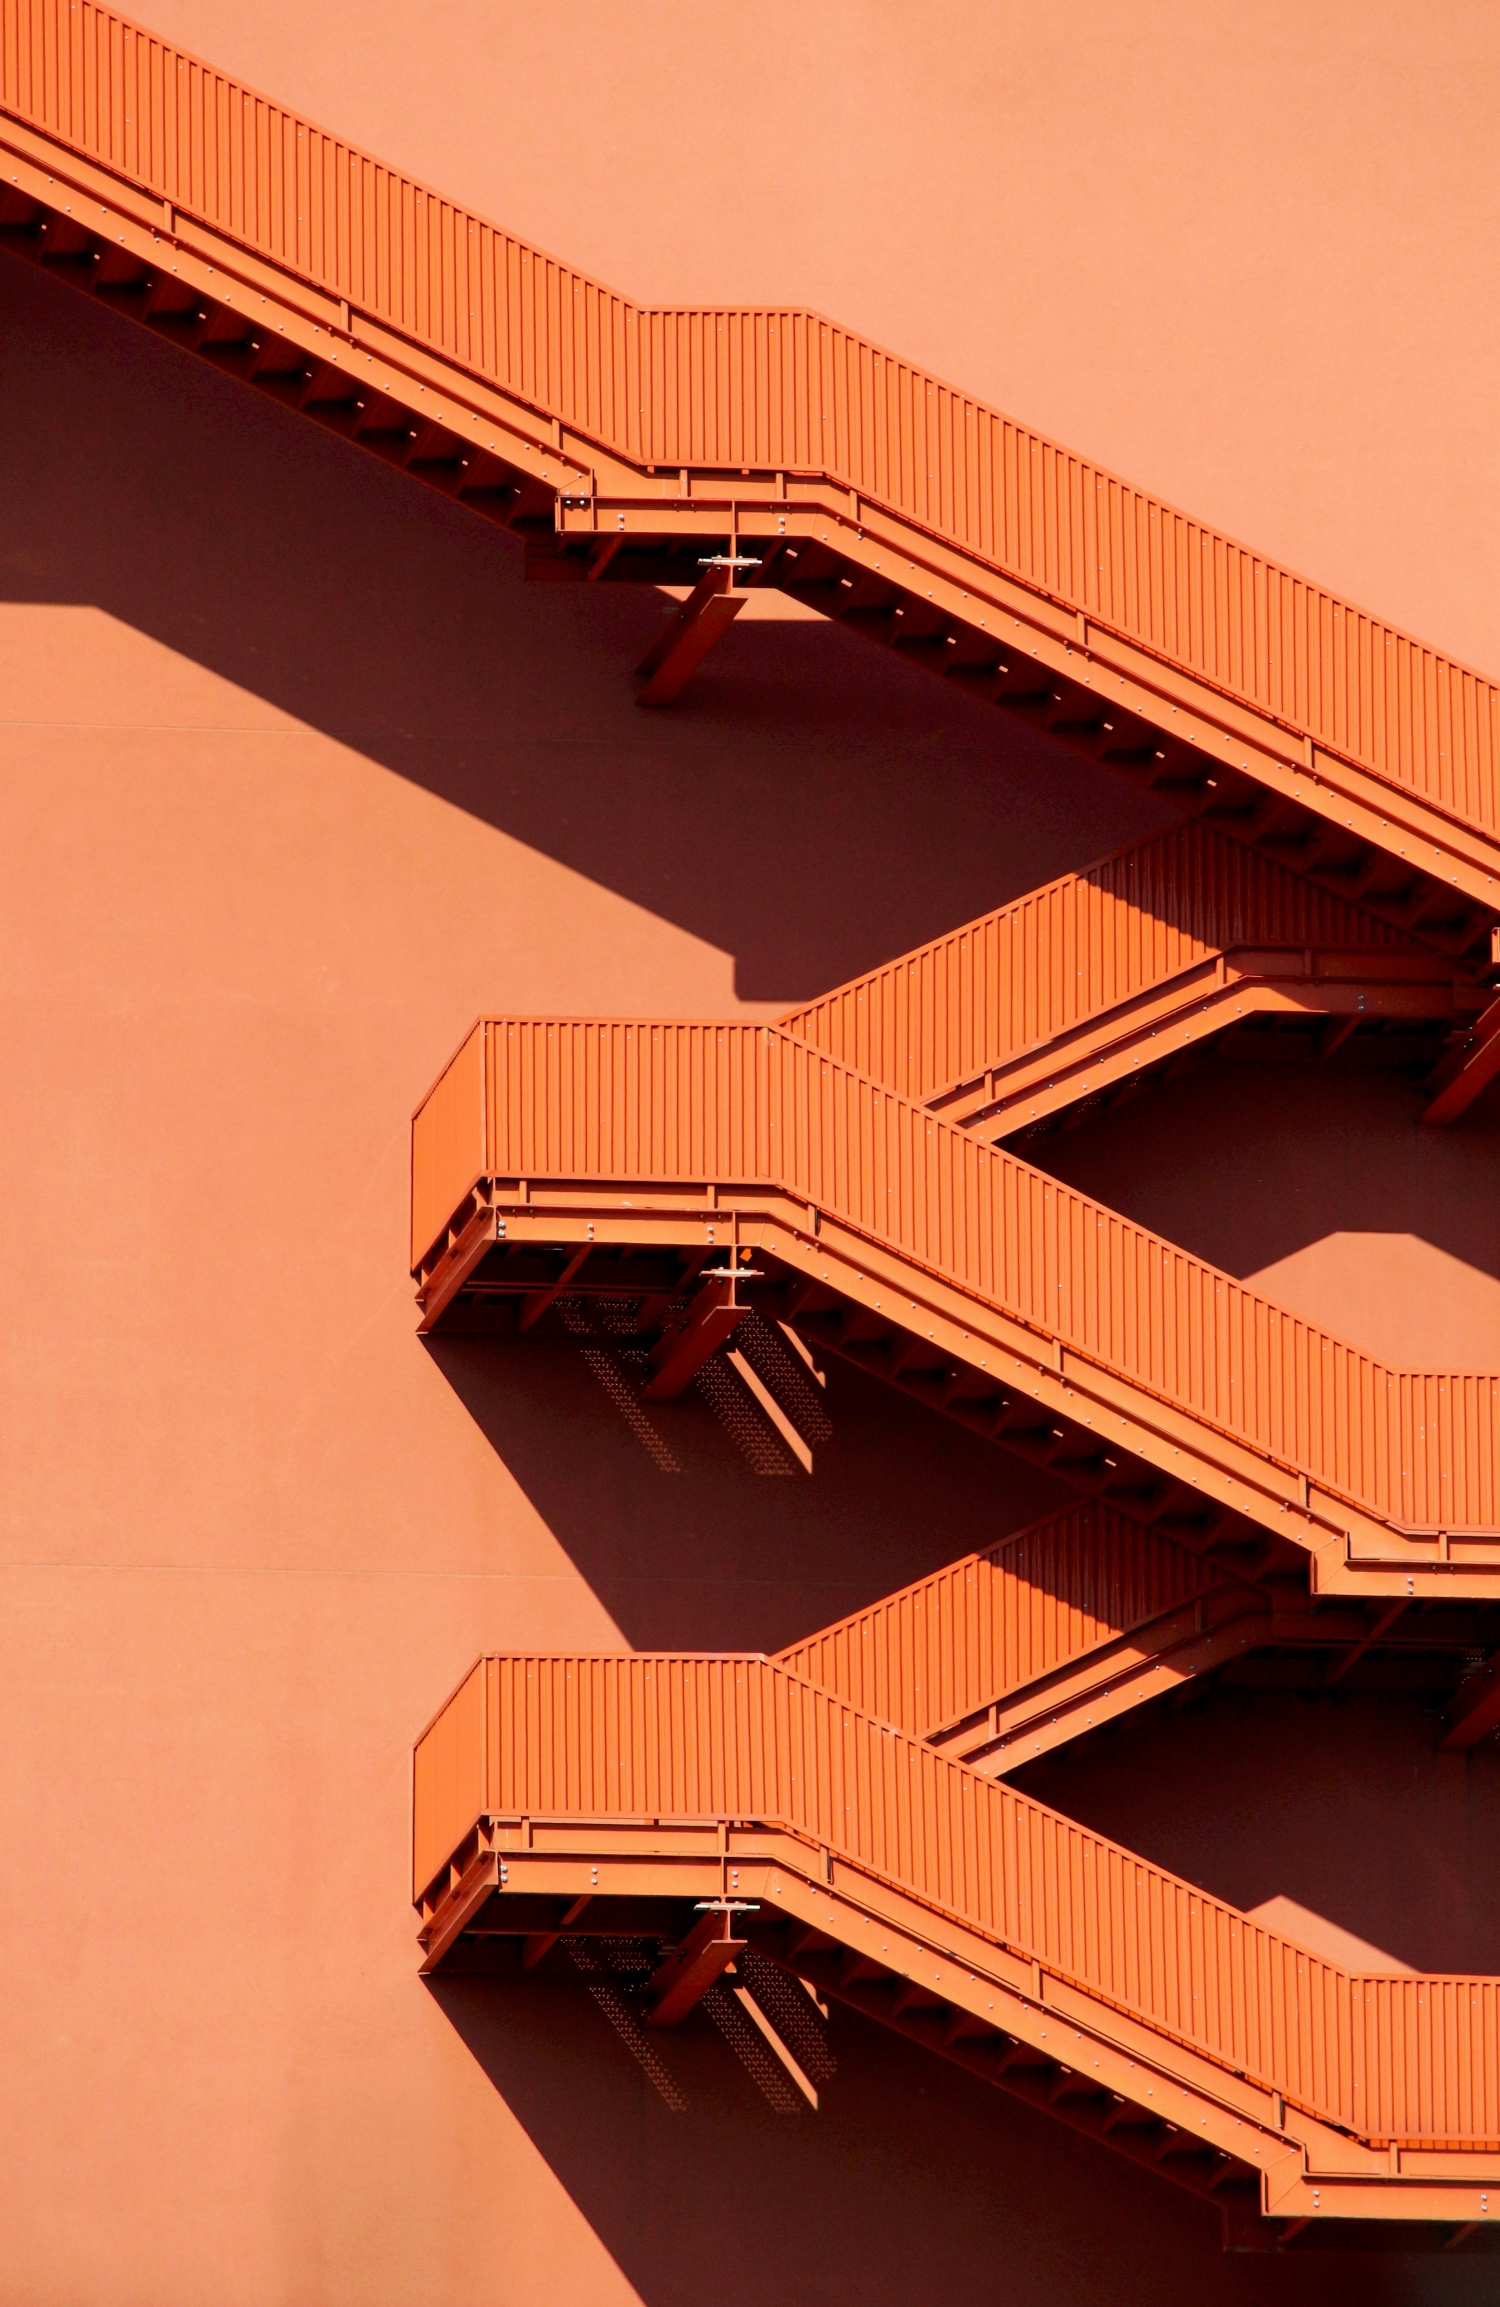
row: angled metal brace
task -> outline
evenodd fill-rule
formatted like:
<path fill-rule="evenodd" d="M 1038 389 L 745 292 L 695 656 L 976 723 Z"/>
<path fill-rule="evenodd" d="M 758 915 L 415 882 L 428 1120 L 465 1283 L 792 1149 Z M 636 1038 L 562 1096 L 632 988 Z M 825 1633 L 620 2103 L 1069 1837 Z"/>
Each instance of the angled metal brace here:
<path fill-rule="evenodd" d="M 1500 1653 L 1496 1653 L 1468 1676 L 1456 1693 L 1449 1715 L 1449 1725 L 1441 1742 L 1443 1751 L 1463 1751 L 1475 1745 L 1500 1724 Z"/>
<path fill-rule="evenodd" d="M 1500 1000 L 1494 1001 L 1456 1043 L 1425 1084 L 1431 1099 L 1420 1119 L 1427 1124 L 1444 1124 L 1456 1118 L 1500 1070 Z"/>
<path fill-rule="evenodd" d="M 660 706 L 672 702 L 713 645 L 743 608 L 747 595 L 733 584 L 741 566 L 752 565 L 734 556 L 716 557 L 707 564 L 697 586 L 669 620 L 666 628 L 636 670 L 646 684 L 635 700 L 640 706 Z"/>
<path fill-rule="evenodd" d="M 649 1357 L 651 1375 L 643 1391 L 643 1399 L 656 1401 L 670 1400 L 681 1394 L 709 1358 L 737 1328 L 749 1309 L 738 1299 L 736 1284 L 741 1275 L 733 1269 L 712 1269 L 683 1313 L 667 1326 Z"/>
<path fill-rule="evenodd" d="M 734 1936 L 733 1909 L 718 1905 L 705 1913 L 676 1951 L 667 1957 L 650 1981 L 651 2006 L 644 2022 L 651 2027 L 673 2026 L 688 2014 L 746 1948 L 747 1940 Z"/>

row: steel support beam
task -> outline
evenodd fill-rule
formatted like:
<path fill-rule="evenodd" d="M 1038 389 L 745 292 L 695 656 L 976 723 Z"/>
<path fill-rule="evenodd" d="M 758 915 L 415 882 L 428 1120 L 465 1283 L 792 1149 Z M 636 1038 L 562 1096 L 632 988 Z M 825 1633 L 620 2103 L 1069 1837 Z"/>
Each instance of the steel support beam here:
<path fill-rule="evenodd" d="M 1373 1622 L 1367 1634 L 1341 1653 L 1330 1668 L 1327 1679 L 1330 1687 L 1339 1683 L 1370 1648 L 1381 1640 L 1408 1607 L 1402 1598 L 1386 1606 Z"/>
<path fill-rule="evenodd" d="M 643 1391 L 645 1400 L 668 1401 L 681 1394 L 709 1358 L 736 1330 L 749 1308 L 738 1301 L 733 1271 L 710 1276 L 682 1314 L 667 1326 L 649 1357 L 651 1376 Z"/>
<path fill-rule="evenodd" d="M 577 1276 L 591 1253 L 591 1245 L 585 1244 L 569 1257 L 557 1279 L 546 1287 L 531 1293 L 523 1300 L 516 1325 L 521 1333 L 528 1332 Z"/>
<path fill-rule="evenodd" d="M 644 2023 L 650 2027 L 665 2027 L 679 2023 L 744 1951 L 748 1941 L 734 1935 L 733 1912 L 726 1906 L 716 1906 L 706 1913 L 652 1977 L 648 1991 L 653 1998 Z"/>
<path fill-rule="evenodd" d="M 1407 2132 L 1417 2086 L 1372 2136 L 1262 2067 L 1246 2074 L 1223 2047 L 1182 2039 L 1153 2013 L 1063 1974 L 938 1900 L 935 1906 L 878 1867 L 825 1850 L 785 1822 L 682 1815 L 650 1820 L 581 1812 L 542 1819 L 493 1819 L 482 1827 L 493 1900 L 481 1927 L 492 1937 L 509 1904 L 588 1893 L 598 1900 L 698 1902 L 701 1918 L 655 1975 L 650 2025 L 674 2024 L 745 1953 L 760 1953 L 814 1986 L 983 2075 L 1205 2197 L 1225 2188 L 1224 2158 L 1236 2161 L 1235 2190 L 1256 2190 L 1237 2215 L 1321 2226 L 1352 2220 L 1425 2223 L 1434 2244 L 1485 2220 L 1500 2183 L 1500 2156 L 1484 2131 L 1436 2146 Z M 447 1949 L 455 1942 L 448 1907 L 468 1909 L 471 1872 L 433 1910 L 427 1936 Z M 1411 1997 L 1453 1983 L 1400 1979 L 1392 1986 Z M 718 1892 L 727 1865 L 745 1897 Z M 1288 2055 L 1268 2040 L 1267 2055 L 1279 2064 Z"/>
<path fill-rule="evenodd" d="M 636 669 L 645 684 L 636 699 L 638 705 L 652 707 L 667 705 L 679 695 L 689 677 L 744 606 L 746 594 L 730 589 L 731 570 L 727 566 L 709 567 L 685 602 L 673 613 L 664 631 Z"/>
<path fill-rule="evenodd" d="M 1496 1653 L 1461 1684 L 1450 1711 L 1449 1726 L 1441 1743 L 1445 1751 L 1463 1751 L 1477 1744 L 1500 1724 L 1500 1653 Z"/>
<path fill-rule="evenodd" d="M 1500 1070 L 1500 998 L 1489 1005 L 1465 1035 L 1461 1036 L 1425 1084 L 1431 1099 L 1421 1117 L 1426 1124 L 1445 1124 L 1457 1118 Z"/>
<path fill-rule="evenodd" d="M 326 415 L 347 434 L 358 387 L 392 418 L 381 430 L 432 444 L 408 469 L 492 513 L 508 528 L 583 564 L 608 534 L 657 563 L 693 546 L 719 551 L 725 537 L 776 556 L 776 584 L 842 618 L 855 594 L 890 596 L 891 615 L 873 619 L 899 647 L 907 614 L 920 642 L 901 653 L 992 687 L 1001 706 L 1038 704 L 1038 720 L 1107 765 L 1181 791 L 1185 804 L 1237 831 L 1257 787 L 1283 806 L 1298 868 L 1359 877 L 1368 853 L 1383 860 L 1363 900 L 1460 954 L 1494 924 L 1498 846 L 1488 826 L 1452 814 L 1440 796 L 1415 789 L 1395 754 L 1376 767 L 1328 745 L 1326 731 L 1288 726 L 1257 692 L 1222 687 L 1168 654 L 1122 604 L 1114 625 L 977 555 L 965 537 L 932 529 L 916 503 L 871 499 L 848 471 L 767 471 L 747 462 L 738 418 L 721 463 L 689 470 L 674 425 L 648 465 L 627 441 L 584 432 L 459 360 L 425 330 L 410 334 L 393 308 L 361 309 L 277 245 L 249 248 L 230 223 L 242 160 L 211 127 L 202 214 L 173 203 L 170 225 L 156 186 L 123 170 L 105 132 L 88 125 L 83 150 L 62 141 L 48 119 L 13 104 L 0 122 L 7 183 L 3 230 L 20 252 L 89 287 L 95 270 L 120 304 L 160 327 L 227 367 L 233 347 L 277 352 L 266 382 L 283 400 L 292 375 L 314 365 L 306 412 L 323 422 L 331 378 L 340 407 Z M 273 109 L 289 139 L 328 150 L 319 131 Z M 961 427 L 943 457 L 962 491 Z M 727 380 L 731 346 L 714 349 L 713 375 Z M 48 251 L 76 245 L 79 262 L 60 266 Z M 164 70 L 167 92 L 188 75 Z"/>
<path fill-rule="evenodd" d="M 558 1941 L 564 1931 L 576 1922 L 592 1901 L 592 1893 L 586 1893 L 572 1900 L 560 1918 L 556 1929 L 530 1933 L 523 1941 L 521 1958 L 523 1967 L 529 1970 L 535 1967 Z"/>

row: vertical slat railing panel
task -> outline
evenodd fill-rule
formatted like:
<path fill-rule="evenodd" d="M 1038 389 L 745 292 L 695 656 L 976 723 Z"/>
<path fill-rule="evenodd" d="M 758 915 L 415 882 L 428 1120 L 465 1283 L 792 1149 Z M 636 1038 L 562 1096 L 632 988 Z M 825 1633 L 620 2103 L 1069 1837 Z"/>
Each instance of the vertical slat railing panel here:
<path fill-rule="evenodd" d="M 416 1766 L 419 1889 L 487 1807 L 504 1816 L 763 1818 L 876 1873 L 933 1910 L 988 1935 L 1185 2044 L 1360 2135 L 1461 2147 L 1494 2138 L 1500 2119 L 1496 2080 L 1497 1980 L 1352 1978 L 1202 1892 L 1002 1784 L 987 1781 L 776 1665 L 756 1658 L 542 1657 L 481 1662 L 421 1742 Z"/>
<path fill-rule="evenodd" d="M 1400 933 L 1276 864 L 1196 824 L 1173 829 L 1080 874 L 1066 877 L 874 970 L 784 1017 L 783 1027 L 907 1097 L 924 1098 L 1035 1047 L 1234 945 L 1354 948 L 1377 955 L 1400 947 Z"/>
<path fill-rule="evenodd" d="M 481 1659 L 416 1746 L 414 1761 L 414 1817 L 413 1894 L 419 1897 L 433 1881 L 487 1807 L 486 1689 L 489 1663 Z"/>
<path fill-rule="evenodd" d="M 412 1250 L 413 1264 L 425 1253 L 486 1169 L 486 1141 L 483 1071 L 486 1028 L 482 1023 L 473 1030 L 417 1113 L 413 1121 Z"/>

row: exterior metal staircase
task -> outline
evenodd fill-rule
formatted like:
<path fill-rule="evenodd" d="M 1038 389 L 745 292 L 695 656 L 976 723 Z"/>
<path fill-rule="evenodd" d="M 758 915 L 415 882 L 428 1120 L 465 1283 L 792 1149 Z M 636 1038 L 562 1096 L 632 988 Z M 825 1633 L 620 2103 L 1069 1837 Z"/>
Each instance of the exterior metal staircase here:
<path fill-rule="evenodd" d="M 988 1775 L 999 1776 L 1258 1651 L 1298 1655 L 1323 1689 L 1342 1683 L 1371 1651 L 1427 1662 L 1451 1684 L 1494 1633 L 1483 1612 L 1434 1605 L 1378 1609 L 1313 1605 L 1292 1576 L 1251 1584 L 1116 1509 L 1090 1502 L 1048 1517 L 873 1603 L 779 1654 L 785 1668 Z M 1486 1718 L 1469 1725 L 1478 1736 L 1497 1718 L 1493 1698 Z M 1472 1742 L 1456 1728 L 1470 1717 L 1456 1708 L 1453 1744 Z"/>
<path fill-rule="evenodd" d="M 1256 1571 L 1300 1549 L 1315 1593 L 1462 1600 L 1500 1595 L 1500 1375 L 1392 1370 L 1115 1213 L 823 1054 L 779 1025 L 492 1019 L 478 1024 L 414 1118 L 413 1253 L 425 1329 L 458 1321 L 545 1325 L 558 1298 L 606 1300 L 651 1348 L 658 1394 L 680 1391 L 752 1306 L 892 1380 L 978 1431 L 1051 1465 L 1080 1487 Z"/>
<path fill-rule="evenodd" d="M 642 309 L 89 0 L 0 0 L 0 246 L 484 516 L 518 540 L 536 582 L 666 584 L 684 593 L 642 669 L 641 704 L 669 704 L 756 588 L 775 587 L 1175 804 L 1188 826 L 989 916 L 771 1026 L 494 1018 L 480 1022 L 415 1117 L 412 1251 L 425 1325 L 638 1339 L 657 1400 L 776 1321 L 1069 1478 L 1088 1502 L 831 1628 L 784 1658 L 484 1659 L 418 1745 L 415 1882 L 428 1968 L 630 1930 L 662 1949 L 644 1992 L 664 2025 L 752 1955 L 813 1982 L 1223 2205 L 1233 2237 L 1291 2242 L 1333 2220 L 1482 2248 L 1500 2211 L 1500 1981 L 1352 1976 L 1030 1800 L 1004 1778 L 1018 1760 L 1261 1643 L 1327 1650 L 1334 1673 L 1374 1645 L 1463 1649 L 1500 1593 L 1500 1375 L 1393 1371 L 1028 1165 L 998 1142 L 1118 1095 L 1223 1033 L 1310 1029 L 1321 1056 L 1372 1031 L 1433 1043 L 1429 1120 L 1451 1121 L 1500 1067 L 1500 692 L 1493 683 L 814 313 L 785 308 Z M 1457 1696 L 1448 1740 L 1461 1747 L 1500 1721 L 1500 1676 L 1481 1660 Z"/>
<path fill-rule="evenodd" d="M 1357 1053 L 1423 1069 L 1448 1061 L 1445 1037 L 1464 1043 L 1492 998 L 1480 973 L 1460 968 L 1375 916 L 1198 823 L 1187 823 L 1030 893 L 883 965 L 782 1018 L 786 1030 L 943 1117 L 994 1140 L 1030 1135 L 1063 1118 L 1118 1103 L 1165 1070 L 1180 1068 L 1229 1035 L 1243 1055 L 1256 1034 L 1275 1033 L 1278 1054 L 1292 1055 L 1298 1033 L 1318 1062 Z"/>
<path fill-rule="evenodd" d="M 416 1747 L 413 1894 L 421 1916 L 425 1967 L 517 1968 L 543 1958 L 563 1935 L 654 1937 L 664 1953 L 643 1994 L 645 2023 L 676 2025 L 748 1948 L 1224 2206 L 1227 2241 L 1283 2245 L 1336 2219 L 1351 2242 L 1375 2232 L 1483 2248 L 1500 2213 L 1500 1979 L 1351 1976 L 1244 1915 L 810 1680 L 762 1657 L 531 1657 L 482 1658 Z"/>

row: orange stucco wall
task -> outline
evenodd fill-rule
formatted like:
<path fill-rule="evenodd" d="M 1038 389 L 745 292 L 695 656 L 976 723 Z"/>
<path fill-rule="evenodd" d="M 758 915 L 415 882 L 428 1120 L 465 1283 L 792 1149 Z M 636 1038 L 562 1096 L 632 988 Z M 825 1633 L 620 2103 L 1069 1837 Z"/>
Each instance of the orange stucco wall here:
<path fill-rule="evenodd" d="M 701 1404 L 667 1410 L 681 1472 L 660 1473 L 568 1348 L 418 1342 L 404 1260 L 408 1112 L 475 1012 L 486 1006 L 705 1013 L 789 1002 L 1163 822 L 1155 807 L 805 616 L 747 615 L 672 715 L 635 714 L 626 676 L 661 614 L 653 595 L 522 588 L 517 554 L 479 523 L 0 256 L 0 899 L 5 1386 L 0 1391 L 5 1994 L 0 1997 L 0 2302 L 39 2307 L 748 2302 L 1481 2300 L 1490 2277 L 1464 2263 L 1222 2260 L 1213 2219 L 1174 2191 L 850 2016 L 834 2015 L 840 2071 L 817 2118 L 777 2119 L 711 2038 L 683 2047 L 690 2111 L 668 2115 L 580 1986 L 420 1985 L 406 1887 L 411 1739 L 481 1647 L 779 1644 L 1051 1505 L 1054 1486 L 838 1367 L 813 1481 L 758 1477 Z M 159 0 L 157 25 L 642 295 L 807 297 L 1488 665 L 1500 664 L 1493 270 L 1500 35 L 1486 10 L 984 7 L 479 6 Z M 1449 1136 L 1420 1138 L 1409 1084 L 1219 1066 L 1055 1142 L 1055 1165 L 1391 1357 L 1500 1361 L 1495 1093 Z M 1047 1768 L 1060 1803 L 1245 1904 L 1288 1894 L 1414 1964 L 1500 1968 L 1495 1752 L 1439 1763 L 1419 1704 L 1216 1698 L 1169 1732 L 1148 1719 Z"/>

